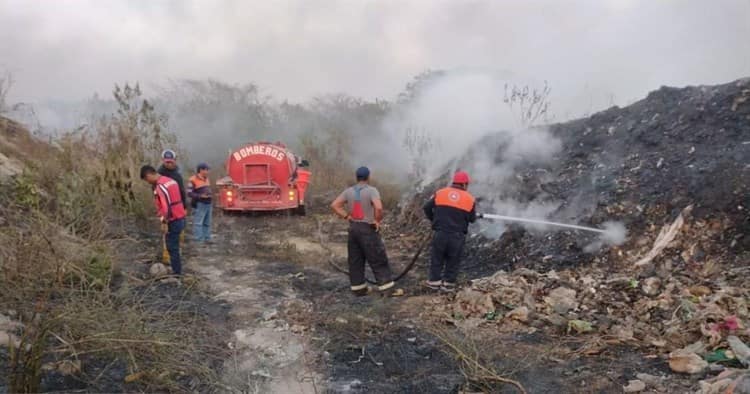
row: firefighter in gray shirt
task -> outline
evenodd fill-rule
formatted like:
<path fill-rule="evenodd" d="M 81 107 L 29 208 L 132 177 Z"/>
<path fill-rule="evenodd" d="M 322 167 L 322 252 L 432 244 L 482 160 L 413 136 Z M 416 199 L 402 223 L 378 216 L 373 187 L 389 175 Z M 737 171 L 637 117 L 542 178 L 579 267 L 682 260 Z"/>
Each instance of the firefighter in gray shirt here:
<path fill-rule="evenodd" d="M 378 284 L 378 290 L 392 296 L 402 295 L 403 291 L 395 288 L 384 244 L 379 233 L 380 225 L 383 215 L 383 207 L 378 190 L 369 184 L 370 170 L 366 167 L 361 167 L 356 170 L 357 184 L 344 190 L 330 206 L 336 214 L 350 223 L 348 233 L 348 261 L 351 289 L 355 295 L 365 295 L 369 292 L 365 277 L 365 262 L 369 263 Z"/>

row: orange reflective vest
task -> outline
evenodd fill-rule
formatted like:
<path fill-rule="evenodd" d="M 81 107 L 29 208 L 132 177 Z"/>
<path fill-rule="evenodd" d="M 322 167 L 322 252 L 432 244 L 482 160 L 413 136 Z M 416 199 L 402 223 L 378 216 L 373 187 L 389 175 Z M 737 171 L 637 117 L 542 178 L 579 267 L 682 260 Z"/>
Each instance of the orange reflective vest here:
<path fill-rule="evenodd" d="M 210 196 L 211 192 L 210 187 L 210 181 L 208 177 L 202 178 L 197 175 L 194 175 L 189 178 L 188 194 L 194 201 L 199 200 L 206 202 L 210 201 Z"/>
<path fill-rule="evenodd" d="M 438 206 L 456 208 L 466 212 L 471 212 L 474 206 L 475 199 L 471 194 L 466 191 L 450 187 L 446 187 L 437 191 L 435 195 L 435 205 Z"/>
<path fill-rule="evenodd" d="M 157 215 L 165 218 L 168 222 L 184 218 L 186 214 L 184 206 L 181 197 L 179 185 L 175 180 L 165 176 L 160 176 L 154 188 L 154 200 L 157 210 Z"/>

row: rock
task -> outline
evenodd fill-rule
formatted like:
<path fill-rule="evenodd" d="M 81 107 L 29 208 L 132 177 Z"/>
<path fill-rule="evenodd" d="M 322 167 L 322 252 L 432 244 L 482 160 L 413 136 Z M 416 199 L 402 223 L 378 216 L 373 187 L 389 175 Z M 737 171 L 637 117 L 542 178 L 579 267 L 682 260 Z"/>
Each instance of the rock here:
<path fill-rule="evenodd" d="M 616 336 L 618 340 L 623 341 L 630 341 L 634 340 L 634 330 L 630 327 L 626 327 L 619 325 L 617 325 L 610 328 L 610 333 Z"/>
<path fill-rule="evenodd" d="M 664 379 L 665 378 L 657 376 L 644 373 L 639 373 L 635 375 L 637 379 L 643 381 L 647 386 L 652 387 L 657 387 L 661 386 L 662 383 Z"/>
<path fill-rule="evenodd" d="M 700 383 L 700 389 L 699 394 L 720 394 L 724 393 L 727 388 L 732 384 L 732 379 L 722 379 L 714 382 L 702 381 Z"/>
<path fill-rule="evenodd" d="M 268 310 L 263 312 L 263 317 L 262 315 L 263 320 L 268 321 L 274 319 L 276 319 L 278 316 L 278 312 L 275 308 L 274 310 Z"/>
<path fill-rule="evenodd" d="M 662 339 L 655 339 L 650 342 L 654 347 L 658 347 L 661 348 L 666 346 L 667 345 L 667 341 Z"/>
<path fill-rule="evenodd" d="M 545 317 L 545 320 L 554 326 L 562 328 L 566 327 L 568 323 L 568 320 L 561 316 L 557 314 L 552 314 Z"/>
<path fill-rule="evenodd" d="M 750 348 L 736 336 L 731 335 L 727 337 L 727 341 L 734 354 L 736 359 L 740 361 L 744 366 L 750 366 Z"/>
<path fill-rule="evenodd" d="M 302 325 L 295 324 L 291 326 L 290 330 L 291 332 L 299 334 L 307 330 L 307 327 Z"/>
<path fill-rule="evenodd" d="M 522 306 L 514 309 L 508 312 L 505 316 L 507 318 L 523 322 L 528 322 L 529 318 L 529 310 L 527 306 Z"/>
<path fill-rule="evenodd" d="M 150 275 L 155 278 L 163 277 L 163 276 L 167 275 L 168 272 L 167 267 L 160 263 L 155 263 L 150 266 L 149 271 Z"/>
<path fill-rule="evenodd" d="M 179 286 L 181 285 L 181 283 L 179 279 L 174 277 L 169 277 L 171 278 L 166 278 L 161 281 L 161 283 L 168 284 L 175 284 Z"/>
<path fill-rule="evenodd" d="M 564 314 L 571 310 L 576 308 L 578 305 L 576 298 L 576 291 L 565 287 L 560 287 L 551 291 L 548 296 L 543 299 L 556 313 Z"/>
<path fill-rule="evenodd" d="M 624 393 L 630 393 L 639 392 L 645 390 L 646 386 L 646 385 L 643 381 L 639 380 L 630 380 L 627 386 L 623 386 L 623 389 Z"/>
<path fill-rule="evenodd" d="M 708 367 L 708 363 L 695 353 L 683 349 L 670 353 L 669 362 L 670 368 L 675 372 L 682 373 L 695 374 L 703 372 Z"/>
<path fill-rule="evenodd" d="M 272 376 L 268 371 L 264 370 L 256 370 L 250 373 L 253 376 L 258 376 L 270 379 Z"/>
<path fill-rule="evenodd" d="M 7 346 L 12 343 L 14 347 L 16 347 L 20 346 L 20 339 L 15 335 L 9 332 L 2 330 L 0 330 L 0 346 Z"/>
<path fill-rule="evenodd" d="M 337 317 L 335 320 L 336 323 L 343 324 L 348 324 L 348 320 L 341 317 Z"/>
<path fill-rule="evenodd" d="M 661 279 L 657 277 L 649 277 L 642 282 L 641 287 L 643 293 L 647 295 L 652 296 L 659 294 L 661 286 Z"/>
<path fill-rule="evenodd" d="M 734 381 L 734 394 L 750 394 L 750 374 L 746 374 Z"/>
<path fill-rule="evenodd" d="M 22 173 L 24 168 L 24 164 L 14 158 L 10 158 L 2 153 L 0 153 L 0 179 L 5 180 L 11 177 L 16 176 Z"/>
<path fill-rule="evenodd" d="M 42 369 L 46 371 L 55 371 L 65 376 L 78 375 L 81 371 L 81 364 L 80 360 L 63 360 L 63 361 L 51 363 L 47 363 L 42 366 Z"/>

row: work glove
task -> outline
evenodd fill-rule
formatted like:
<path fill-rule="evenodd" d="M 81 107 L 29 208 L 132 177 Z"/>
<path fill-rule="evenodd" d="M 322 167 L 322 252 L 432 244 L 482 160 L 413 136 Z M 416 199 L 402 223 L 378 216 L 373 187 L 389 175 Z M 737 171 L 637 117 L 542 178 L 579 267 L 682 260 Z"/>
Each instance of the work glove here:
<path fill-rule="evenodd" d="M 161 225 L 161 231 L 164 235 L 165 234 L 168 232 L 168 224 L 162 222 Z"/>

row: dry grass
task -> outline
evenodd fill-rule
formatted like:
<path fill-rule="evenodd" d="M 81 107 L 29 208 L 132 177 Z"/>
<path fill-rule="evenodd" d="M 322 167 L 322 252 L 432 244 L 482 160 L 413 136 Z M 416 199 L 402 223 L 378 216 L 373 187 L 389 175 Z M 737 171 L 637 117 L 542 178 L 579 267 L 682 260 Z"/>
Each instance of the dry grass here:
<path fill-rule="evenodd" d="M 50 145 L 34 139 L 29 132 L 11 121 L 3 120 L 0 127 L 2 153 L 24 164 L 23 173 L 0 181 L 0 241 L 4 246 L 0 252 L 0 311 L 12 311 L 22 325 L 15 334 L 21 339 L 21 345 L 10 349 L 9 388 L 11 392 L 34 392 L 40 389 L 43 362 L 65 360 L 92 360 L 99 359 L 126 360 L 130 380 L 146 390 L 184 391 L 194 389 L 185 382 L 196 379 L 204 387 L 216 380 L 215 369 L 209 362 L 222 358 L 223 349 L 213 347 L 205 338 L 215 334 L 196 306 L 190 302 L 191 288 L 184 288 L 176 299 L 169 300 L 154 292 L 154 284 L 146 283 L 137 288 L 124 285 L 113 286 L 114 264 L 109 239 L 123 237 L 124 226 L 132 226 L 135 219 L 144 220 L 151 212 L 150 189 L 137 178 L 140 165 L 158 157 L 163 144 L 170 142 L 170 136 L 164 132 L 164 121 L 146 101 L 141 100 L 139 88 L 126 86 L 114 92 L 121 109 L 115 116 L 97 121 L 92 128 L 62 135 Z M 81 380 L 95 382 L 99 377 L 79 376 Z"/>
<path fill-rule="evenodd" d="M 525 394 L 526 390 L 519 382 L 509 377 L 510 373 L 503 373 L 496 370 L 486 358 L 488 353 L 485 347 L 471 340 L 452 333 L 444 329 L 433 329 L 430 332 L 441 341 L 445 348 L 444 351 L 449 355 L 456 359 L 459 364 L 462 373 L 468 381 L 474 386 L 486 392 L 495 392 L 499 389 L 497 385 L 510 385 L 514 387 L 521 393 Z"/>

